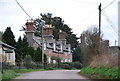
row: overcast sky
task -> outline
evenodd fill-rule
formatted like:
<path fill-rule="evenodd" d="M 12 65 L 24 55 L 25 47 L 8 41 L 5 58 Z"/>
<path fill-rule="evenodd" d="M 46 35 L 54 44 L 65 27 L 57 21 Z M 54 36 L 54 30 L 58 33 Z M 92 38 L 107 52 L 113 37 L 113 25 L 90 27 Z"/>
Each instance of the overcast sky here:
<path fill-rule="evenodd" d="M 76 36 L 79 37 L 80 37 L 80 34 L 85 30 L 92 25 L 98 25 L 98 6 L 101 2 L 102 4 L 102 8 L 103 8 L 109 4 L 111 2 L 115 0 L 17 0 L 26 11 L 33 19 L 38 17 L 39 15 L 40 17 L 40 13 L 52 13 L 54 17 L 55 16 L 61 17 L 65 22 L 65 24 L 68 24 L 71 29 L 72 27 L 73 32 L 78 35 Z M 15 1 L 16 0 L 0 0 L 0 31 L 5 31 L 6 27 L 10 26 L 15 36 L 16 40 L 20 37 L 18 36 L 22 36 L 24 32 L 23 31 L 19 31 L 26 22 L 27 18 L 28 20 L 29 18 L 22 10 Z M 106 8 L 104 10 L 109 18 L 112 22 L 112 26 L 113 24 L 115 28 L 113 29 L 110 25 L 105 18 L 103 14 L 102 15 L 102 31 L 104 34 L 104 39 L 109 39 L 110 41 L 110 45 L 115 45 L 115 40 L 118 40 L 118 35 L 116 31 L 118 31 L 118 4 L 119 0 L 116 0 L 115 2 Z"/>

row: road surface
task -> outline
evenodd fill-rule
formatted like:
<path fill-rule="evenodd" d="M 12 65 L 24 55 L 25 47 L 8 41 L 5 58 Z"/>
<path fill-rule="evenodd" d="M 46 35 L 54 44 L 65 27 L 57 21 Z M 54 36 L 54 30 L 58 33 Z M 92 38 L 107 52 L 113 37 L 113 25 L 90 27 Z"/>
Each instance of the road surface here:
<path fill-rule="evenodd" d="M 48 71 L 39 71 L 27 73 L 21 74 L 22 75 L 14 79 L 87 79 L 87 78 L 80 76 L 78 72 L 80 72 L 80 70 L 52 70 Z"/>

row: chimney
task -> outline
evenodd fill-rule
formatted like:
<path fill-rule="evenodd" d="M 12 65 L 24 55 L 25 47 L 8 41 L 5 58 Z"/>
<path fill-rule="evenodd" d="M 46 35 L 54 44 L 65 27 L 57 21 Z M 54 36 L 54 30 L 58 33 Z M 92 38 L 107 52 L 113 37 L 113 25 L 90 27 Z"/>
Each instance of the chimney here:
<path fill-rule="evenodd" d="M 65 40 L 66 38 L 66 32 L 62 32 L 60 29 L 59 36 L 60 41 L 61 40 Z"/>
<path fill-rule="evenodd" d="M 27 20 L 26 25 L 26 31 L 34 31 L 34 24 L 33 20 Z"/>
<path fill-rule="evenodd" d="M 43 27 L 43 35 L 45 39 L 53 39 L 53 30 L 52 25 L 46 25 L 44 29 Z"/>
<path fill-rule="evenodd" d="M 105 40 L 104 43 L 105 47 L 109 47 L 109 40 Z"/>
<path fill-rule="evenodd" d="M 66 37 L 67 33 L 62 31 L 63 30 L 60 30 L 59 35 L 59 41 L 62 41 L 63 45 L 66 45 Z"/>
<path fill-rule="evenodd" d="M 27 41 L 29 44 L 29 46 L 33 46 L 33 42 L 34 34 L 34 22 L 31 20 L 27 20 L 26 25 L 26 32 L 25 30 Z"/>
<path fill-rule="evenodd" d="M 83 34 L 82 33 L 80 37 L 81 41 L 81 44 L 84 45 L 85 43 L 85 35 Z"/>

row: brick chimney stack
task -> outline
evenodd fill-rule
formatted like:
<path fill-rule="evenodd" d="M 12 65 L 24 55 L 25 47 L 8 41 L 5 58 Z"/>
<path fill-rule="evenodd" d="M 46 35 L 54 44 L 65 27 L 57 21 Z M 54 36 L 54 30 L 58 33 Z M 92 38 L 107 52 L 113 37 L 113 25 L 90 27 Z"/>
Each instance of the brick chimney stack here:
<path fill-rule="evenodd" d="M 46 25 L 44 29 L 43 27 L 43 35 L 45 39 L 53 39 L 53 30 L 52 25 Z"/>
<path fill-rule="evenodd" d="M 34 22 L 31 20 L 27 20 L 26 25 L 26 31 L 34 31 Z"/>
<path fill-rule="evenodd" d="M 64 44 L 62 45 L 66 45 L 66 37 L 67 33 L 62 31 L 63 30 L 60 30 L 59 35 L 59 41 L 60 41 Z"/>
<path fill-rule="evenodd" d="M 82 33 L 80 37 L 81 41 L 81 44 L 84 45 L 85 43 L 85 35 L 83 34 Z"/>
<path fill-rule="evenodd" d="M 62 32 L 60 29 L 59 36 L 60 41 L 61 40 L 65 40 L 66 38 L 66 32 Z"/>
<path fill-rule="evenodd" d="M 105 46 L 108 47 L 109 47 L 109 40 L 105 40 L 104 43 Z"/>
<path fill-rule="evenodd" d="M 27 42 L 28 42 L 30 46 L 33 46 L 33 42 L 34 34 L 34 24 L 33 20 L 27 20 L 26 25 L 26 29 L 25 33 L 26 33 Z"/>

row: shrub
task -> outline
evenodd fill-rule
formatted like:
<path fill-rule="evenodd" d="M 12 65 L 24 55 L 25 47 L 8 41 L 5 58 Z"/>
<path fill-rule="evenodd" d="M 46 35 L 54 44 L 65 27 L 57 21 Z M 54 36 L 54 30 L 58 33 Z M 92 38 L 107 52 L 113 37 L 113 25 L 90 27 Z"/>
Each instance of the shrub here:
<path fill-rule="evenodd" d="M 79 62 L 72 62 L 71 65 L 73 68 L 80 69 L 82 68 L 82 64 Z"/>
<path fill-rule="evenodd" d="M 26 55 L 24 64 L 26 68 L 30 68 L 35 69 L 37 67 L 36 63 L 33 62 L 31 56 L 30 55 Z"/>
<path fill-rule="evenodd" d="M 48 67 L 44 69 L 48 70 L 54 70 L 56 68 L 50 67 Z"/>
<path fill-rule="evenodd" d="M 75 68 L 76 69 L 81 69 L 82 68 L 82 64 L 79 62 L 63 62 L 65 63 L 61 63 L 62 68 L 69 67 L 69 69 Z"/>
<path fill-rule="evenodd" d="M 59 66 L 62 68 L 67 69 L 72 69 L 72 67 L 68 64 L 63 64 Z"/>
<path fill-rule="evenodd" d="M 96 67 L 100 67 L 101 65 L 105 65 L 109 67 L 117 67 L 118 66 L 118 62 L 119 60 L 117 55 L 114 55 L 114 56 L 111 54 L 101 54 L 103 55 L 93 57 L 93 59 L 90 64 L 90 66 Z M 101 61 L 101 59 L 102 59 L 102 60 Z"/>

